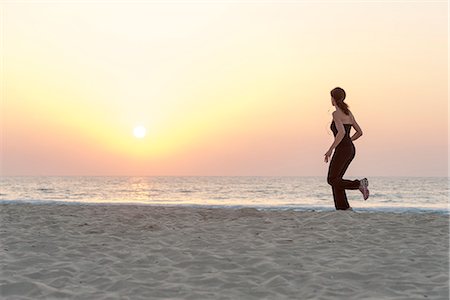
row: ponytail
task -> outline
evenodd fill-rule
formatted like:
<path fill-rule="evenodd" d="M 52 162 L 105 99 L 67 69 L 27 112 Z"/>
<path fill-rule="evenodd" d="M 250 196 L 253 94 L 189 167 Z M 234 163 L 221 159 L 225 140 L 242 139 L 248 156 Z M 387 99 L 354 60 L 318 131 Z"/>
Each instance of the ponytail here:
<path fill-rule="evenodd" d="M 347 115 L 349 115 L 349 110 L 350 112 L 348 104 L 344 103 L 346 102 L 340 101 L 342 102 L 336 102 L 336 105 Z"/>

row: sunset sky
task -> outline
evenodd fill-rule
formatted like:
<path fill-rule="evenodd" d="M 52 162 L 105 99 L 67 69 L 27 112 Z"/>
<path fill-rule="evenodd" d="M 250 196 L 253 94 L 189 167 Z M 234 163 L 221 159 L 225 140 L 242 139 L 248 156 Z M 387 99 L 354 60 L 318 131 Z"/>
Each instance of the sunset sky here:
<path fill-rule="evenodd" d="M 357 2 L 247 1 L 164 1 L 156 2 L 134 1 L 67 1 L 55 2 L 7 1 L 1 3 L 1 175 L 273 175 L 326 176 L 328 168 L 322 157 L 332 143 L 330 90 L 338 86 L 346 90 L 348 103 L 364 133 L 355 143 L 357 154 L 345 176 L 447 176 L 448 158 L 448 1 Z M 132 134 L 137 125 L 146 128 L 146 135 L 141 139 Z"/>

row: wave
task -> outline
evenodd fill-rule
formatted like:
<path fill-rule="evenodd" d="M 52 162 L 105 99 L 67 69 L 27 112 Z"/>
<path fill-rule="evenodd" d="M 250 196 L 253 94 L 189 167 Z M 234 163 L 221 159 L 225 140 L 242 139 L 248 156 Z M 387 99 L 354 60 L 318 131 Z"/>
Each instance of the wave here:
<path fill-rule="evenodd" d="M 158 201 L 154 203 L 148 203 L 131 201 L 129 202 L 108 202 L 104 201 L 100 202 L 86 201 L 69 201 L 51 200 L 29 199 L 22 200 L 0 200 L 0 204 L 11 204 L 56 205 L 92 205 L 96 206 L 113 205 L 124 205 L 147 206 L 168 206 L 200 208 L 228 208 L 232 209 L 249 208 L 254 208 L 263 211 L 284 211 L 288 210 L 297 211 L 305 211 L 324 212 L 335 211 L 334 206 L 322 205 L 324 206 L 306 205 L 298 205 L 294 204 L 290 205 L 230 205 L 228 204 L 220 205 L 185 203 L 176 203 L 176 200 L 172 201 L 168 200 Z M 401 206 L 389 206 L 357 207 L 353 206 L 354 212 L 359 213 L 411 213 L 432 213 L 450 215 L 450 211 L 449 207 L 423 207 Z"/>

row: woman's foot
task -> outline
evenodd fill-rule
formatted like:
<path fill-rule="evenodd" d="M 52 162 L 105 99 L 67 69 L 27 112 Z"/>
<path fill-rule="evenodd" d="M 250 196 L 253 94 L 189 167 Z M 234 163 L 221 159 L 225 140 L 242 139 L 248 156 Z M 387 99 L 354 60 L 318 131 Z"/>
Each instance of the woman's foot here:
<path fill-rule="evenodd" d="M 362 178 L 364 179 L 360 180 L 360 184 L 359 189 L 363 195 L 364 200 L 367 200 L 369 196 L 369 192 L 368 187 L 369 184 L 367 178 Z"/>

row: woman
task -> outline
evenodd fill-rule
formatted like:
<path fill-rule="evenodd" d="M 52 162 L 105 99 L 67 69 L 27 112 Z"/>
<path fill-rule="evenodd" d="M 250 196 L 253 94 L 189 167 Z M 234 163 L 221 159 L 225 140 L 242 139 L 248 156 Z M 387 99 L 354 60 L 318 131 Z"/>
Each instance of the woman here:
<path fill-rule="evenodd" d="M 345 92 L 341 87 L 336 87 L 331 92 L 331 100 L 332 104 L 336 109 L 333 113 L 333 120 L 330 128 L 333 132 L 335 139 L 333 143 L 325 154 L 325 162 L 327 163 L 332 153 L 333 149 L 335 149 L 333 156 L 329 165 L 327 180 L 332 187 L 335 206 L 337 210 L 352 210 L 347 200 L 345 189 L 355 190 L 359 189 L 362 193 L 365 201 L 369 197 L 368 182 L 367 178 L 360 180 L 347 180 L 342 178 L 355 155 L 355 148 L 353 141 L 362 136 L 362 131 L 344 100 L 346 96 Z M 349 134 L 352 126 L 355 128 L 356 132 L 351 138 Z"/>

